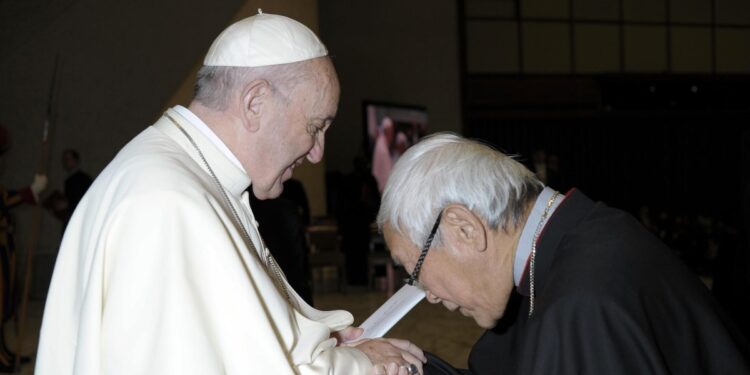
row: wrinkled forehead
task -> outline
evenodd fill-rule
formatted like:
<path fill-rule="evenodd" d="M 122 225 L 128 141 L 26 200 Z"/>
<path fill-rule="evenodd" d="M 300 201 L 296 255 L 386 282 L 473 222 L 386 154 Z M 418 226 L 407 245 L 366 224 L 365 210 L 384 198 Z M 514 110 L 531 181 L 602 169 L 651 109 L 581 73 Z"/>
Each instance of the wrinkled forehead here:
<path fill-rule="evenodd" d="M 313 95 L 315 98 L 314 106 L 316 107 L 315 111 L 321 116 L 326 117 L 334 117 L 337 111 L 339 100 L 340 88 L 338 79 L 332 65 L 329 61 L 325 60 L 317 66 L 318 71 L 315 75 L 315 79 L 310 80 L 311 85 L 308 86 L 308 93 Z"/>
<path fill-rule="evenodd" d="M 338 76 L 334 67 L 329 57 L 320 57 L 310 61 L 310 67 L 317 85 L 325 88 L 333 94 L 337 96 L 340 88 L 339 83 Z"/>
<path fill-rule="evenodd" d="M 339 86 L 339 82 L 333 66 L 327 57 L 322 57 L 305 62 L 300 67 L 296 77 L 297 83 L 295 87 L 295 91 L 300 91 L 305 95 L 316 93 L 318 97 L 325 98 L 332 96 L 338 101 Z"/>
<path fill-rule="evenodd" d="M 319 87 L 318 88 L 321 92 L 325 92 L 325 95 L 320 96 L 327 96 L 328 100 L 338 103 L 340 87 L 337 75 L 333 66 L 329 59 L 326 57 L 324 58 L 320 58 L 317 64 L 315 78 L 316 83 Z"/>

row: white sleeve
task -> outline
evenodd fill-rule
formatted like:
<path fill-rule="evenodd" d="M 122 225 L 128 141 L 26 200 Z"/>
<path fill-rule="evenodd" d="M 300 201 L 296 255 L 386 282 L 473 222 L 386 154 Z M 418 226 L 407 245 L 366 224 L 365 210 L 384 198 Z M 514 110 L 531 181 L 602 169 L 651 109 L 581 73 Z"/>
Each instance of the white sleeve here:
<path fill-rule="evenodd" d="M 371 366 L 369 359 L 357 349 L 332 346 L 328 339 L 329 327 L 315 321 L 302 323 L 271 280 L 264 267 L 246 246 L 234 223 L 217 204 L 206 197 L 187 196 L 181 192 L 149 193 L 122 203 L 109 227 L 105 258 L 101 336 L 103 363 L 107 374 L 191 373 L 262 374 L 367 374 Z"/>

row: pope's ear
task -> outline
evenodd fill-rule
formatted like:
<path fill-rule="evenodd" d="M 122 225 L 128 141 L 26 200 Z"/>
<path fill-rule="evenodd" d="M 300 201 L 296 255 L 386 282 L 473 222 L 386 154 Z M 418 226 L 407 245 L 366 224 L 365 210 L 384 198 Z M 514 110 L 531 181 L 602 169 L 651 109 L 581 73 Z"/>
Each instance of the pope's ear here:
<path fill-rule="evenodd" d="M 450 233 L 449 235 L 466 248 L 476 251 L 484 251 L 487 247 L 487 233 L 482 220 L 473 212 L 464 206 L 459 204 L 451 204 L 444 209 L 442 219 L 445 224 L 446 228 Z"/>
<path fill-rule="evenodd" d="M 264 106 L 270 102 L 271 92 L 271 87 L 269 82 L 265 80 L 253 80 L 242 87 L 241 98 L 241 106 L 243 122 L 248 130 L 253 132 L 258 130 L 260 126 L 260 118 L 264 111 Z"/>

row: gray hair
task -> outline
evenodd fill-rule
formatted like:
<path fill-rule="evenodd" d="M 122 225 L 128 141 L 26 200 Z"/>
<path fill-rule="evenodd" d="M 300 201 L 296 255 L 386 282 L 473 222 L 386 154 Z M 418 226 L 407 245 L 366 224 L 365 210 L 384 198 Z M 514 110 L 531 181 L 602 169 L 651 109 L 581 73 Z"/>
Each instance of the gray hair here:
<path fill-rule="evenodd" d="M 506 231 L 511 227 L 517 228 L 522 223 L 527 205 L 536 198 L 545 185 L 533 173 L 513 158 L 477 141 L 467 139 L 451 133 L 438 133 L 424 139 L 406 151 L 395 165 L 385 187 L 380 209 L 377 218 L 377 224 L 381 231 L 386 223 L 419 248 L 426 239 L 439 212 L 450 204 L 461 204 L 486 221 L 492 230 L 500 228 Z M 433 243 L 440 244 L 439 234 Z"/>
<path fill-rule="evenodd" d="M 225 110 L 233 96 L 237 94 L 246 83 L 259 79 L 264 79 L 269 82 L 274 93 L 288 100 L 289 94 L 299 82 L 303 81 L 305 77 L 310 71 L 307 61 L 293 63 L 256 67 L 203 66 L 198 72 L 194 92 L 194 99 L 204 105 L 215 110 Z"/>

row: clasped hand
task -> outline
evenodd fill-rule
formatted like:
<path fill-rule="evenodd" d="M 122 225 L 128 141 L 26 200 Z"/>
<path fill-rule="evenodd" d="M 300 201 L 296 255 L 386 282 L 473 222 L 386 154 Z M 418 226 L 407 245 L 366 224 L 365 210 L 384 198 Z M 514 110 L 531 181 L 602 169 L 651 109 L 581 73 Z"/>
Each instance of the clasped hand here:
<path fill-rule="evenodd" d="M 373 375 L 409 375 L 408 368 L 411 363 L 417 366 L 419 374 L 423 374 L 423 365 L 426 361 L 423 351 L 418 347 L 407 340 L 388 338 L 370 339 L 356 340 L 363 332 L 362 328 L 354 327 L 347 327 L 346 329 L 333 333 L 332 336 L 336 338 L 341 346 L 347 346 L 355 348 L 363 352 L 370 360 L 373 364 Z"/>

